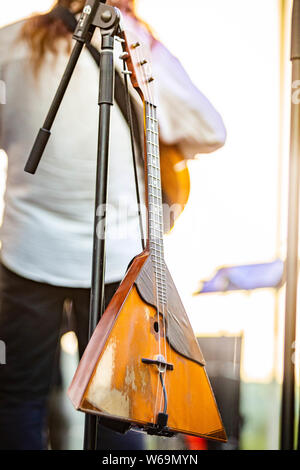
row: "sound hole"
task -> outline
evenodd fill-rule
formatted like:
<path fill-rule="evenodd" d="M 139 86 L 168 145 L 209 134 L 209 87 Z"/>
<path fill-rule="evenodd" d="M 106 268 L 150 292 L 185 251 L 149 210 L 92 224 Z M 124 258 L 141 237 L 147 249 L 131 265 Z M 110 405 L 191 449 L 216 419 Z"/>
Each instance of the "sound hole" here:
<path fill-rule="evenodd" d="M 159 331 L 159 325 L 157 321 L 155 321 L 153 326 L 156 333 L 160 332 Z"/>

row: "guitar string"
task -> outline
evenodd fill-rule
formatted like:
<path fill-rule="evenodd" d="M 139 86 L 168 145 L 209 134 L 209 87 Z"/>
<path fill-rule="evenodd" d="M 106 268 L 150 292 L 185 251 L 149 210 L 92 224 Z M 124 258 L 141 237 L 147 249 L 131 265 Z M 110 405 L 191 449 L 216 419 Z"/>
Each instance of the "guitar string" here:
<path fill-rule="evenodd" d="M 149 113 L 149 127 L 147 124 L 147 105 L 146 108 L 146 140 L 147 138 L 147 127 L 151 133 L 149 143 L 152 148 L 150 153 L 150 157 L 154 155 L 156 162 L 156 168 L 158 173 L 158 177 L 153 176 L 152 171 L 150 174 L 151 178 L 155 178 L 158 183 L 158 188 L 155 184 L 156 196 L 152 193 L 154 198 L 160 201 L 160 207 L 157 203 L 158 208 L 160 224 L 163 220 L 162 210 L 161 187 L 159 157 L 159 147 L 158 128 L 156 110 L 151 89 L 148 85 L 148 79 L 151 77 L 147 77 L 144 71 L 145 69 L 141 67 L 147 90 L 149 94 L 150 102 L 148 107 Z M 157 311 L 159 342 L 159 354 L 161 354 L 160 335 L 159 303 L 161 303 L 163 319 L 163 332 L 165 355 L 166 362 L 168 362 L 167 356 L 166 337 L 165 301 L 167 296 L 166 293 L 166 275 L 163 257 L 163 227 L 161 224 L 159 230 L 153 229 L 159 232 L 160 237 L 159 242 L 159 256 L 154 255 L 156 268 L 155 276 L 156 286 Z M 160 290 L 161 302 L 159 302 L 158 288 L 157 287 L 158 283 L 157 274 L 160 275 L 160 283 L 161 281 Z M 149 220 L 149 227 L 155 225 L 155 215 L 153 214 L 154 218 L 154 222 Z M 161 393 L 160 408 L 162 407 L 164 397 Z M 138 50 L 139 61 L 140 65 L 142 63 L 140 55 Z M 166 375 L 166 367 L 165 370 L 159 373 Z M 152 135 L 153 133 L 155 142 L 152 141 Z M 149 161 L 148 154 L 147 156 L 147 164 Z M 152 205 L 155 207 L 154 199 Z M 149 202 L 149 211 L 150 209 L 150 200 Z M 153 126 L 155 130 L 151 130 Z M 149 172 L 150 168 L 148 168 L 148 176 Z M 153 231 L 151 236 L 154 236 Z M 147 149 L 148 147 L 148 141 L 147 143 Z M 148 177 L 148 183 L 149 181 L 149 175 Z"/>
<path fill-rule="evenodd" d="M 157 150 L 157 168 L 159 177 L 157 179 L 159 184 L 157 191 L 159 193 L 160 201 L 161 201 L 159 211 L 160 209 L 160 247 L 161 249 L 160 254 L 160 258 L 161 266 L 160 271 L 162 279 L 163 288 L 162 297 L 163 329 L 165 356 L 166 363 L 168 359 L 166 343 L 166 327 L 165 302 L 167 299 L 166 273 L 166 269 L 164 263 L 163 235 L 163 222 L 162 199 L 160 170 L 159 150 L 158 123 L 157 117 L 156 107 L 152 104 L 151 106 L 153 110 L 156 134 L 154 136 L 155 143 L 153 146 L 153 150 L 155 154 L 155 147 Z M 167 387 L 166 379 L 167 375 L 166 373 L 167 369 L 163 370 L 164 378 L 164 382 L 165 392 Z M 160 409 L 162 409 L 164 397 L 162 393 L 161 398 Z M 152 103 L 154 102 L 150 87 L 150 95 Z M 164 404 L 167 405 L 167 403 Z"/>
<path fill-rule="evenodd" d="M 152 154 L 152 139 L 151 135 L 147 129 L 151 129 L 153 122 L 151 109 L 151 105 L 149 105 L 149 101 L 153 101 L 152 95 L 148 86 L 148 78 L 145 73 L 145 68 L 140 65 L 141 70 L 142 74 L 150 100 L 145 103 L 146 125 L 146 138 L 147 160 L 147 171 L 148 193 L 148 208 L 149 212 L 148 216 L 149 222 L 149 242 L 151 245 L 151 238 L 153 242 L 154 233 L 153 228 L 153 223 L 151 219 L 152 206 L 156 207 L 155 206 L 154 198 L 158 199 L 154 194 L 154 190 L 151 190 L 150 181 L 150 177 L 153 178 L 153 172 L 150 172 L 151 168 L 149 165 L 149 160 L 151 160 Z M 157 319 L 158 331 L 158 348 L 159 354 L 161 357 L 161 333 L 159 309 L 159 302 L 157 277 L 157 273 L 154 272 L 155 283 L 156 301 L 157 305 L 156 306 Z M 160 371 L 157 377 L 157 384 L 156 397 L 154 411 L 154 415 L 157 416 L 158 400 L 159 393 L 160 387 Z M 140 55 L 140 51 L 137 47 L 138 64 L 141 64 L 144 59 Z M 161 392 L 160 410 L 162 406 L 163 395 Z M 151 248 L 151 257 L 153 257 L 153 247 L 149 247 Z M 150 136 L 150 142 L 148 142 L 148 136 Z M 155 169 L 155 163 L 153 159 L 153 165 Z M 153 156 L 156 157 L 154 150 L 153 152 Z M 149 149 L 149 143 L 150 145 L 150 152 Z"/>
<path fill-rule="evenodd" d="M 160 164 L 159 145 L 159 131 L 157 113 L 156 108 L 153 104 L 154 102 L 151 89 L 148 85 L 150 93 L 151 102 L 150 106 L 153 110 L 154 126 L 154 144 L 152 143 L 154 155 L 156 153 L 154 149 L 157 149 L 157 164 L 158 178 L 157 176 L 158 185 L 157 192 L 159 196 L 160 204 L 159 210 L 160 238 L 160 267 L 161 265 L 160 271 L 162 279 L 163 288 L 162 297 L 163 328 L 164 334 L 165 356 L 166 362 L 168 362 L 166 342 L 166 321 L 165 306 L 165 302 L 167 302 L 167 292 L 166 273 L 166 269 L 164 261 L 163 233 L 163 218 L 162 201 L 161 178 Z M 166 376 L 166 368 L 164 373 Z M 162 396 L 161 400 L 164 398 Z M 159 269 L 159 266 L 156 267 Z M 166 382 L 165 385 L 166 388 Z M 162 401 L 161 404 L 162 407 Z"/>
<path fill-rule="evenodd" d="M 161 355 L 161 331 L 159 309 L 159 303 L 157 282 L 157 278 L 156 273 L 154 267 L 154 274 L 156 302 L 156 311 L 158 330 L 158 341 L 159 345 L 158 347 L 159 351 L 159 355 Z M 150 221 L 151 216 L 152 206 L 155 203 L 150 201 L 152 197 L 154 202 L 153 191 L 151 191 L 149 185 L 149 239 L 150 245 L 151 257 L 153 261 L 153 247 L 151 247 L 151 243 L 153 242 L 153 236 L 154 236 L 152 224 L 154 223 Z M 157 410 L 160 406 L 158 403 L 159 398 L 160 382 L 159 375 L 158 373 L 157 382 L 156 399 L 155 406 L 155 410 L 154 415 L 157 416 Z M 150 130 L 151 124 L 150 118 L 147 115 L 150 116 L 151 112 L 148 105 L 146 104 L 146 125 Z M 152 158 L 152 150 L 150 145 L 150 152 L 147 152 L 148 174 L 148 182 L 149 184 L 150 177 L 149 158 Z M 146 131 L 146 139 L 148 139 L 149 132 Z M 147 148 L 149 148 L 149 145 L 147 141 Z"/>
<path fill-rule="evenodd" d="M 166 285 L 166 271 L 164 263 L 163 236 L 163 216 L 162 207 L 159 208 L 160 212 L 159 216 L 160 222 L 160 226 L 159 230 L 160 236 L 160 247 L 161 249 L 159 254 L 160 256 L 159 260 L 160 264 L 157 268 L 161 276 L 162 282 L 161 304 L 163 320 L 164 344 L 165 359 L 167 363 L 168 361 L 166 342 L 166 333 L 165 302 L 167 298 Z M 152 110 L 151 115 L 154 120 L 154 126 L 153 126 L 156 130 L 154 135 L 154 139 L 155 143 L 152 143 L 154 154 L 155 152 L 155 147 L 157 150 L 157 166 L 158 174 L 160 174 L 159 149 L 158 126 L 157 116 L 156 111 L 156 107 L 153 105 L 151 105 Z M 159 184 L 157 191 L 161 201 L 161 190 L 160 177 L 158 177 L 157 180 Z M 166 391 L 166 381 L 167 373 L 166 375 L 166 368 L 163 372 L 165 381 L 161 383 L 163 383 Z M 162 393 L 161 398 L 160 409 L 162 409 L 165 398 Z"/>
<path fill-rule="evenodd" d="M 160 310 L 162 310 L 163 316 L 164 319 L 163 289 L 164 291 L 163 282 L 164 282 L 163 275 L 163 268 L 158 264 L 162 262 L 161 251 L 161 245 L 159 237 L 160 235 L 160 230 L 155 224 L 155 219 L 152 223 L 152 235 L 154 243 L 158 242 L 159 252 L 155 249 L 153 257 L 154 261 L 156 281 L 157 303 L 157 314 L 159 325 L 159 338 L 161 335 Z M 149 119 L 148 119 L 150 127 L 155 127 L 154 122 L 154 117 L 153 112 L 154 110 L 151 105 L 148 107 Z M 152 141 L 152 135 L 151 133 L 150 140 L 151 156 L 155 154 L 155 161 L 154 165 L 158 166 L 156 154 L 156 149 Z M 154 198 L 158 200 L 159 196 L 159 190 L 155 187 L 152 191 Z M 160 394 L 160 400 L 159 409 L 162 409 L 163 401 L 163 394 Z M 153 201 L 154 206 L 159 205 L 157 204 Z M 166 334 L 163 328 L 163 336 Z M 158 231 L 159 235 L 156 240 L 157 233 Z M 160 346 L 160 356 L 162 351 Z M 159 370 L 159 374 L 162 374 L 161 370 Z M 161 215 L 159 214 L 159 220 Z M 154 178 L 151 179 L 154 181 Z M 149 139 L 149 132 L 148 137 Z"/>
<path fill-rule="evenodd" d="M 149 153 L 148 148 L 149 146 L 147 140 L 147 128 L 151 129 L 150 128 L 148 123 L 149 119 L 147 117 L 147 103 L 145 99 L 144 110 L 145 114 L 146 130 L 145 134 L 146 136 L 146 166 L 147 175 L 148 195 L 148 227 L 149 247 L 150 249 L 151 226 L 149 214 L 150 214 L 151 197 L 150 193 L 149 178 Z M 158 400 L 160 385 L 160 379 L 158 373 L 157 380 L 156 393 L 155 397 L 154 412 L 154 417 L 158 416 L 157 415 L 158 404 Z M 160 333 L 159 312 L 157 308 L 156 310 L 158 322 L 158 338 L 159 346 L 158 344 L 159 354 L 160 354 L 161 347 L 160 344 Z M 135 51 L 137 58 L 137 64 L 141 64 L 142 60 L 138 46 L 134 51 Z M 158 306 L 158 299 L 156 281 L 155 283 L 155 292 L 157 304 Z M 141 68 L 143 78 L 146 83 L 146 77 L 144 73 L 144 70 L 142 66 L 140 66 Z"/>

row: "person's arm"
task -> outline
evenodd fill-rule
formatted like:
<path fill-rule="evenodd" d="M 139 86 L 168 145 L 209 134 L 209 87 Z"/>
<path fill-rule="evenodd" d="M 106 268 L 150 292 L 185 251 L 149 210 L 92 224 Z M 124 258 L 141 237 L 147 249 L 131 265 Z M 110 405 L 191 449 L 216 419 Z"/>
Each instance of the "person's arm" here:
<path fill-rule="evenodd" d="M 160 135 L 163 142 L 167 144 L 177 144 L 185 158 L 194 158 L 196 154 L 213 152 L 224 145 L 226 138 L 226 130 L 222 119 L 220 115 L 206 97 L 196 88 L 178 60 L 159 42 L 155 42 L 152 48 L 152 62 L 153 74 L 156 80 L 156 89 L 158 101 L 158 111 L 160 127 Z"/>

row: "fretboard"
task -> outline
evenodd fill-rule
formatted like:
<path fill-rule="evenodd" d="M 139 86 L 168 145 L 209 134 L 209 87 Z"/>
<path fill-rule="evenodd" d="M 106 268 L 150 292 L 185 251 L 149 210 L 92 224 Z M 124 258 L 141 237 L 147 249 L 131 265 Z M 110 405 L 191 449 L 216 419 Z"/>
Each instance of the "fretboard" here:
<path fill-rule="evenodd" d="M 145 109 L 146 115 L 146 136 L 148 192 L 148 211 L 149 245 L 152 262 L 154 269 L 156 280 L 158 302 L 164 306 L 166 303 L 166 273 L 164 259 L 163 234 L 163 218 L 162 197 L 161 182 L 160 165 L 159 142 L 159 131 L 156 107 L 146 101 Z"/>

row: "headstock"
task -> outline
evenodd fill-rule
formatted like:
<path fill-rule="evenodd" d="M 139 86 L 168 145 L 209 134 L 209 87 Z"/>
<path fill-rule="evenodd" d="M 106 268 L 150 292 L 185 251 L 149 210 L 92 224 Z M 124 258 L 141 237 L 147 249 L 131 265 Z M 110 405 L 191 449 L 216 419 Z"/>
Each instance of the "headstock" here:
<path fill-rule="evenodd" d="M 142 99 L 150 104 L 155 105 L 155 101 L 154 78 L 152 73 L 151 60 L 151 52 L 149 48 L 145 46 L 134 32 L 128 30 L 122 34 L 125 41 L 123 47 L 124 52 L 127 53 L 126 59 L 129 72 L 131 72 L 130 76 L 133 87 L 137 89 Z"/>

